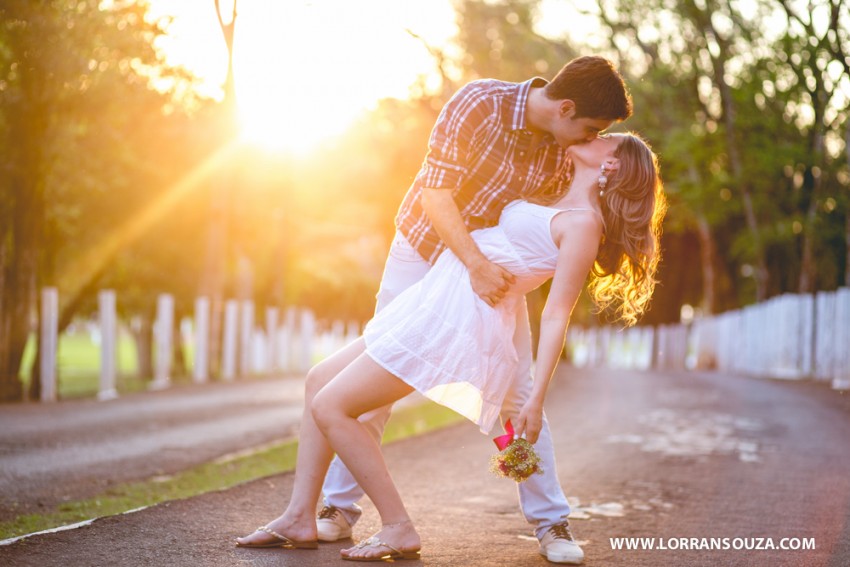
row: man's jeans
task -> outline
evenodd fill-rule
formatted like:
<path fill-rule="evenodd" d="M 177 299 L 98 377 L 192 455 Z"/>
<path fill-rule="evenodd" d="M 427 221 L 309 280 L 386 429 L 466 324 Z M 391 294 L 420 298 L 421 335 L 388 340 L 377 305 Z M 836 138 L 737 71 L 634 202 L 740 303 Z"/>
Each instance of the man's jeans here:
<path fill-rule="evenodd" d="M 553 446 L 548 423 L 544 414 L 543 425 L 535 448 L 541 460 L 543 474 L 533 475 L 518 486 L 521 507 L 526 520 L 535 526 L 535 533 L 539 538 L 551 525 L 564 521 L 570 512 L 569 505 L 559 484 Z M 430 268 L 429 264 L 417 253 L 400 233 L 396 233 L 385 267 L 377 298 L 376 312 L 380 311 L 405 289 L 421 280 Z M 518 367 L 514 383 L 508 391 L 501 410 L 502 423 L 509 418 L 515 418 L 530 395 L 532 387 L 531 372 L 532 361 L 531 338 L 528 320 L 527 308 L 524 303 L 518 313 L 514 342 L 518 356 Z M 323 484 L 324 505 L 338 507 L 352 526 L 362 513 L 356 503 L 365 494 L 340 459 L 336 456 L 332 462 Z M 391 410 L 389 405 L 362 415 L 360 420 L 379 443 Z"/>

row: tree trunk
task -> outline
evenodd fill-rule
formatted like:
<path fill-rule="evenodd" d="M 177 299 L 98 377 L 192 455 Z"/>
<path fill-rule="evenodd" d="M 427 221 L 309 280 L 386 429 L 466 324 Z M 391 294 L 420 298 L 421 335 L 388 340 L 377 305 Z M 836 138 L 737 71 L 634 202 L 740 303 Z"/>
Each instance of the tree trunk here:
<path fill-rule="evenodd" d="M 172 342 L 172 371 L 173 377 L 184 377 L 188 375 L 185 353 L 185 344 L 183 339 L 183 335 L 181 331 L 181 322 L 183 318 L 183 314 L 181 310 L 175 308 L 175 314 L 173 320 L 172 336 L 175 338 Z"/>
<path fill-rule="evenodd" d="M 845 207 L 845 264 L 844 285 L 850 288 L 850 207 Z M 845 138 L 845 149 L 847 156 L 848 163 L 850 163 L 850 119 L 847 123 Z"/>
<path fill-rule="evenodd" d="M 146 315 L 142 315 L 137 317 L 131 327 L 131 331 L 136 349 L 137 361 L 137 377 L 142 380 L 151 380 L 154 374 L 153 361 L 153 328 L 151 317 Z"/>
<path fill-rule="evenodd" d="M 767 299 L 769 277 L 764 248 L 753 203 L 751 186 L 745 175 L 741 148 L 739 140 L 736 116 L 737 112 L 731 88 L 726 78 L 726 63 L 730 56 L 730 48 L 727 40 L 715 28 L 712 19 L 712 6 L 703 7 L 692 1 L 687 4 L 690 11 L 702 30 L 706 46 L 714 43 L 718 49 L 718 55 L 711 55 L 712 69 L 712 81 L 719 91 L 722 109 L 722 119 L 725 129 L 726 147 L 733 181 L 737 184 L 741 195 L 746 224 L 753 243 L 756 287 L 756 301 L 760 302 Z"/>
<path fill-rule="evenodd" d="M 716 276 L 714 262 L 716 253 L 715 248 L 715 244 L 712 238 L 711 229 L 705 216 L 698 212 L 697 215 L 697 232 L 700 244 L 701 271 L 702 273 L 702 294 L 701 309 L 705 315 L 710 315 L 716 312 Z"/>
<path fill-rule="evenodd" d="M 21 400 L 23 395 L 23 387 L 17 373 L 11 372 L 11 336 L 12 312 L 9 306 L 14 305 L 13 300 L 12 288 L 7 280 L 6 275 L 9 271 L 9 243 L 11 239 L 5 236 L 0 244 L 0 401 L 14 401 Z"/>
<path fill-rule="evenodd" d="M 225 181 L 217 178 L 214 182 L 212 201 L 210 208 L 210 222 L 208 230 L 204 266 L 199 287 L 200 295 L 208 297 L 210 304 L 209 351 L 208 367 L 211 376 L 217 376 L 219 372 L 224 301 L 225 273 L 225 262 L 227 250 L 227 209 L 225 199 Z"/>
<path fill-rule="evenodd" d="M 229 163 L 223 163 L 219 178 L 213 182 L 210 209 L 210 221 L 208 232 L 204 266 L 199 287 L 200 295 L 207 297 L 210 302 L 209 361 L 209 371 L 212 376 L 218 375 L 221 346 L 222 324 L 224 305 L 225 272 L 228 247 L 228 224 L 230 189 L 233 181 Z M 224 88 L 224 99 L 221 104 L 221 131 L 225 143 L 230 143 L 236 134 L 236 116 L 235 83 L 233 69 L 233 46 L 237 14 L 237 0 L 233 1 L 232 10 L 228 20 L 223 13 L 219 0 L 215 0 L 216 13 L 228 52 L 228 65 Z"/>
<path fill-rule="evenodd" d="M 34 327 L 38 330 L 35 342 L 35 351 L 29 373 L 30 377 L 28 396 L 29 400 L 40 400 L 42 391 L 41 376 L 41 353 L 42 349 L 41 338 L 41 325 L 42 319 L 40 294 L 37 294 L 35 301 L 35 311 L 37 315 L 37 323 Z"/>
<path fill-rule="evenodd" d="M 850 211 L 845 211 L 845 263 L 844 286 L 850 287 Z"/>
<path fill-rule="evenodd" d="M 809 204 L 806 216 L 806 220 L 803 233 L 803 237 L 801 257 L 801 267 L 798 285 L 798 293 L 803 294 L 808 294 L 814 292 L 814 277 L 816 272 L 813 255 L 815 222 L 817 217 L 817 206 L 818 202 L 814 195 Z"/>
<path fill-rule="evenodd" d="M 36 288 L 38 257 L 38 235 L 40 224 L 39 195 L 37 188 L 26 188 L 22 182 L 17 197 L 16 215 L 13 224 L 15 247 L 11 268 L 12 272 L 9 307 L 11 318 L 9 329 L 9 354 L 5 371 L 4 383 L 12 384 L 12 389 L 3 395 L 17 395 L 6 400 L 20 400 L 22 392 L 18 391 L 15 383 L 20 384 L 19 377 L 24 350 L 31 334 L 37 327 L 33 327 L 33 300 Z M 40 382 L 36 379 L 31 386 L 31 395 L 40 395 Z"/>
<path fill-rule="evenodd" d="M 10 181 L 14 212 L 11 232 L 12 246 L 8 278 L 7 293 L 4 298 L 4 317 L 8 317 L 8 321 L 4 326 L 7 330 L 4 366 L 0 370 L 0 399 L 7 401 L 20 401 L 23 396 L 22 384 L 19 377 L 24 350 L 34 327 L 32 323 L 33 302 L 38 284 L 39 255 L 45 210 L 44 193 L 40 175 L 41 149 L 38 141 L 45 139 L 41 134 L 47 131 L 44 115 L 36 104 L 30 107 L 12 109 L 10 125 L 11 138 L 20 140 L 16 148 L 12 150 L 13 170 Z M 31 394 L 40 394 L 40 382 L 36 379 L 31 386 Z M 33 93 L 32 100 L 38 100 L 38 93 Z"/>
<path fill-rule="evenodd" d="M 11 98 L 5 110 L 7 137 L 10 142 L 6 157 L 9 174 L 7 178 L 12 212 L 10 236 L 11 245 L 6 258 L 8 271 L 4 278 L 3 314 L 4 346 L 0 350 L 4 354 L 0 371 L 0 399 L 8 401 L 22 400 L 22 386 L 19 378 L 24 350 L 34 326 L 32 322 L 35 293 L 41 284 L 40 259 L 43 251 L 46 210 L 44 179 L 44 153 L 49 140 L 48 125 L 52 110 L 44 94 L 53 86 L 45 83 L 41 73 L 45 67 L 41 47 L 44 38 L 34 38 L 24 34 L 11 36 L 7 49 L 11 49 L 18 61 L 20 96 Z M 13 9 L 8 14 L 13 22 L 17 17 L 26 20 L 27 14 L 19 15 Z M 34 391 L 38 392 L 41 383 L 35 379 Z"/>

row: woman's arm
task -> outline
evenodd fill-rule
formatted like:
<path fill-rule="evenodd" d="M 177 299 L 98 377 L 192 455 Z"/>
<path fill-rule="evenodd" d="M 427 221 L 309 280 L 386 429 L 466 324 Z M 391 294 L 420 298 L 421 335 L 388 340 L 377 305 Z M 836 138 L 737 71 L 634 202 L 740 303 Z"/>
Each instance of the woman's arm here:
<path fill-rule="evenodd" d="M 596 257 L 602 232 L 601 222 L 594 214 L 585 212 L 563 212 L 554 221 L 560 221 L 559 255 L 550 291 L 542 314 L 538 347 L 531 395 L 523 407 L 514 425 L 517 436 L 524 434 L 530 443 L 536 443 L 542 424 L 543 405 L 548 386 L 563 349 L 567 327 L 573 309 Z"/>

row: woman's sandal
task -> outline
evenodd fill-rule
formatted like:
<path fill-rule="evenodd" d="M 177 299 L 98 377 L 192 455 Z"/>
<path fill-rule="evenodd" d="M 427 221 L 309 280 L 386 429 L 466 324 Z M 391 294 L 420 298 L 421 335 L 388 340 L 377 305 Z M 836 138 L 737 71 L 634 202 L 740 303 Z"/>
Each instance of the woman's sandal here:
<path fill-rule="evenodd" d="M 389 552 L 379 556 L 364 557 L 358 556 L 342 556 L 343 560 L 363 562 L 379 562 L 399 560 L 416 560 L 420 559 L 420 550 L 400 550 L 390 545 L 379 540 L 377 537 L 373 536 L 366 540 L 362 541 L 353 547 L 360 549 L 367 548 L 376 548 L 383 547 L 387 548 Z"/>
<path fill-rule="evenodd" d="M 318 540 L 300 541 L 296 541 L 286 537 L 265 526 L 260 526 L 256 531 L 264 532 L 272 536 L 276 540 L 262 543 L 244 543 L 236 542 L 236 547 L 255 548 L 272 548 L 281 547 L 287 549 L 318 549 Z"/>

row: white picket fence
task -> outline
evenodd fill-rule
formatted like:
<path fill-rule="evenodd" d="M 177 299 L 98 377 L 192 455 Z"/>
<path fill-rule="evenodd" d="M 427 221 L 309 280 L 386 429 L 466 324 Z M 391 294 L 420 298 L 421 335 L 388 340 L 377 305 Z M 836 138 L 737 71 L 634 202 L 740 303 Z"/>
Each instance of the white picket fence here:
<path fill-rule="evenodd" d="M 256 326 L 255 316 L 256 308 L 253 302 L 229 300 L 224 305 L 220 368 L 222 381 L 233 381 L 238 377 L 274 373 L 306 373 L 315 362 L 328 356 L 354 340 L 361 334 L 358 322 L 335 321 L 322 330 L 313 313 L 307 309 L 291 307 L 282 312 L 276 308 L 265 308 L 265 327 Z M 118 320 L 116 310 L 116 293 L 110 289 L 99 292 L 97 331 L 100 349 L 100 368 L 98 400 L 116 399 Z M 41 402 L 57 400 L 58 294 L 56 288 L 44 288 L 41 295 L 40 360 Z M 173 296 L 162 293 L 158 298 L 154 328 L 154 375 L 150 389 L 167 389 L 172 383 L 175 309 Z M 191 372 L 194 383 L 206 383 L 210 377 L 210 300 L 200 296 L 195 303 L 193 317 L 184 319 L 180 326 L 184 341 L 191 342 L 194 354 Z"/>
<path fill-rule="evenodd" d="M 850 288 L 842 288 L 833 292 L 821 292 L 814 295 L 784 294 L 759 304 L 713 316 L 698 318 L 689 323 L 652 327 L 571 329 L 566 347 L 575 366 L 604 366 L 613 368 L 658 369 L 714 369 L 725 372 L 765 377 L 794 379 L 805 378 L 828 381 L 837 389 L 850 389 Z"/>
<path fill-rule="evenodd" d="M 710 369 L 731 373 L 778 378 L 809 378 L 830 382 L 835 389 L 850 389 L 850 287 L 808 295 L 785 294 L 743 309 L 695 319 L 689 323 L 622 329 L 612 327 L 570 328 L 566 346 L 573 365 L 618 368 L 679 370 Z M 321 331 L 312 311 L 291 307 L 282 312 L 275 308 L 265 308 L 265 327 L 256 326 L 254 302 L 225 302 L 220 378 L 230 382 L 238 377 L 268 373 L 305 373 L 315 363 L 359 337 L 361 327 L 355 322 L 336 321 Z M 98 326 L 101 354 L 98 398 L 104 400 L 117 397 L 117 323 L 115 291 L 105 290 L 98 295 Z M 41 297 L 42 310 L 40 363 L 41 401 L 57 400 L 58 294 L 55 288 L 44 288 Z M 174 300 L 169 294 L 159 295 L 154 330 L 155 354 L 152 389 L 167 388 L 171 385 L 174 318 Z M 210 300 L 202 297 L 196 300 L 194 316 L 181 324 L 194 349 L 192 377 L 197 384 L 209 381 L 209 354 Z"/>

